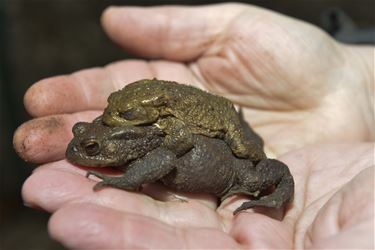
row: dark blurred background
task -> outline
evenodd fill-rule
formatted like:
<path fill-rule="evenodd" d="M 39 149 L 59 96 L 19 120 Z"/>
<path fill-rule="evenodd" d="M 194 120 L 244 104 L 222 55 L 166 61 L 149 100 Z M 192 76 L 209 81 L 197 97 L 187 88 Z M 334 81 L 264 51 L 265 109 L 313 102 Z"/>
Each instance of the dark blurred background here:
<path fill-rule="evenodd" d="M 23 181 L 28 177 L 35 166 L 23 162 L 15 153 L 12 147 L 12 138 L 14 130 L 22 123 L 30 119 L 23 106 L 23 95 L 29 86 L 40 79 L 50 76 L 69 73 L 80 69 L 97 66 L 102 66 L 108 63 L 130 57 L 107 38 L 101 29 L 99 20 L 102 12 L 108 5 L 138 5 L 183 4 L 194 5 L 224 2 L 224 1 L 134 1 L 108 0 L 0 0 L 0 126 L 1 130 L 0 157 L 1 194 L 0 213 L 0 249 L 64 249 L 61 245 L 49 239 L 46 228 L 49 215 L 41 211 L 35 211 L 24 206 L 21 199 L 20 192 Z M 313 0 L 278 1 L 272 0 L 244 1 L 245 2 L 261 6 L 310 22 L 321 27 L 337 39 L 345 43 L 366 44 L 374 44 L 375 35 L 374 30 L 374 12 L 375 8 L 373 0 Z"/>

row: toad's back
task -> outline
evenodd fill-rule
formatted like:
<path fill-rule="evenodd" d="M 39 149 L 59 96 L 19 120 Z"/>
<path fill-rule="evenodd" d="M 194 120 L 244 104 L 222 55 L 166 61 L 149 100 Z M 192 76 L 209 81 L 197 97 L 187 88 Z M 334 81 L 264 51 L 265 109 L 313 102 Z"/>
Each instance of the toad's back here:
<path fill-rule="evenodd" d="M 173 82 L 154 79 L 137 81 L 110 95 L 108 101 L 109 103 L 103 115 L 103 121 L 108 125 L 113 126 L 134 125 L 149 124 L 156 123 L 167 133 L 166 144 L 170 148 L 174 148 L 181 147 L 175 153 L 182 154 L 191 148 L 188 136 L 182 139 L 178 137 L 189 134 L 199 134 L 211 137 L 222 138 L 230 147 L 235 155 L 242 158 L 249 158 L 254 161 L 258 161 L 266 157 L 262 148 L 262 141 L 258 135 L 252 132 L 250 136 L 245 136 L 242 127 L 241 119 L 231 102 L 223 97 L 214 95 L 194 87 Z"/>
<path fill-rule="evenodd" d="M 175 82 L 168 81 L 154 80 L 141 80 L 128 85 L 121 90 L 110 95 L 109 102 L 114 103 L 120 106 L 125 103 L 132 106 L 136 106 L 146 102 L 154 102 L 154 106 L 160 105 L 161 113 L 169 114 L 191 125 L 195 125 L 199 128 L 211 130 L 215 131 L 220 130 L 224 132 L 227 131 L 228 126 L 240 126 L 238 115 L 232 103 L 224 97 L 217 96 L 189 85 L 179 84 Z"/>

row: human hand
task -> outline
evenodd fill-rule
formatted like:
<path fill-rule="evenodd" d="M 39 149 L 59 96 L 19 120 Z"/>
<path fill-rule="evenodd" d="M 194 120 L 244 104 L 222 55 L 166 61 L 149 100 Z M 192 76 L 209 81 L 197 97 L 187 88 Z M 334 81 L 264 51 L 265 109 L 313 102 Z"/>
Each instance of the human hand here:
<path fill-rule="evenodd" d="M 282 221 L 271 218 L 282 216 L 282 211 L 269 210 L 267 215 L 248 210 L 233 217 L 232 213 L 246 198 L 235 197 L 229 198 L 217 208 L 216 200 L 209 196 L 197 195 L 187 195 L 187 203 L 174 199 L 167 195 L 168 191 L 159 186 L 152 186 L 145 189 L 146 194 L 136 193 L 109 188 L 96 192 L 92 190 L 95 182 L 85 178 L 85 171 L 70 164 L 64 160 L 47 164 L 37 169 L 26 181 L 23 188 L 23 197 L 27 205 L 40 208 L 53 213 L 49 223 L 50 235 L 67 247 L 75 249 L 133 249 L 138 248 L 161 249 L 167 248 L 180 249 L 224 248 L 229 249 L 245 248 L 252 249 L 272 249 L 276 248 L 287 249 L 322 248 L 326 249 L 339 248 L 373 248 L 374 192 L 373 182 L 374 168 L 373 156 L 374 152 L 374 144 L 364 144 L 344 145 L 340 144 L 311 147 L 288 153 L 279 159 L 289 165 L 296 187 L 294 200 Z"/>
<path fill-rule="evenodd" d="M 71 126 L 78 121 L 90 120 L 99 115 L 106 105 L 106 97 L 127 83 L 143 78 L 156 78 L 189 83 L 227 97 L 244 107 L 245 116 L 265 140 L 267 148 L 277 154 L 314 142 L 346 140 L 358 141 L 371 139 L 371 98 L 373 80 L 371 76 L 371 56 L 366 55 L 369 49 L 362 49 L 340 45 L 314 27 L 262 9 L 238 4 L 228 4 L 195 8 L 163 7 L 145 9 L 135 8 L 109 9 L 103 17 L 103 24 L 109 35 L 128 50 L 145 57 L 159 59 L 150 61 L 130 60 L 115 63 L 103 68 L 84 70 L 71 75 L 55 77 L 40 81 L 29 89 L 25 97 L 25 106 L 36 119 L 25 124 L 18 129 L 14 139 L 15 147 L 22 157 L 29 161 L 41 163 L 56 161 L 42 166 L 26 181 L 23 191 L 25 202 L 54 213 L 50 225 L 51 234 L 66 246 L 87 248 L 94 247 L 135 247 L 139 244 L 148 244 L 155 248 L 183 246 L 188 247 L 232 248 L 241 246 L 279 248 L 306 246 L 313 247 L 330 243 L 338 247 L 350 239 L 355 246 L 367 243 L 365 232 L 371 232 L 361 218 L 351 218 L 354 213 L 371 219 L 359 202 L 371 201 L 367 196 L 370 174 L 360 173 L 368 164 L 368 155 L 354 158 L 364 150 L 362 146 L 338 150 L 326 148 L 297 151 L 281 159 L 289 165 L 296 180 L 297 191 L 293 205 L 282 222 L 274 220 L 261 214 L 243 213 L 233 219 L 232 211 L 244 201 L 228 199 L 215 213 L 216 204 L 211 197 L 192 197 L 188 203 L 169 201 L 170 197 L 149 189 L 150 195 L 164 202 L 160 202 L 141 194 L 108 189 L 93 194 L 92 182 L 82 177 L 83 171 L 62 160 L 68 142 L 72 137 Z M 335 206 L 355 212 L 340 218 L 340 225 L 345 225 L 332 234 L 322 227 L 324 221 L 334 224 L 337 213 L 328 209 Z M 343 183 L 348 183 L 336 195 L 346 197 L 345 193 L 356 193 L 340 205 L 335 199 L 326 201 Z M 342 169 L 349 170 L 337 179 L 332 178 Z M 312 244 L 304 240 L 307 235 Z M 350 184 L 349 179 L 357 175 Z"/>
<path fill-rule="evenodd" d="M 374 82 L 371 74 L 371 48 L 360 48 L 345 46 L 337 43 L 320 30 L 310 25 L 257 7 L 240 4 L 223 4 L 199 7 L 109 8 L 103 15 L 103 26 L 111 38 L 129 51 L 154 60 L 149 61 L 137 60 L 127 60 L 111 64 L 103 68 L 88 69 L 69 75 L 54 77 L 40 81 L 29 89 L 25 97 L 25 106 L 31 115 L 38 118 L 23 125 L 17 130 L 14 141 L 16 150 L 25 160 L 42 163 L 63 159 L 66 146 L 72 136 L 71 127 L 77 121 L 88 121 L 99 115 L 106 105 L 107 96 L 127 83 L 143 78 L 156 78 L 188 83 L 227 97 L 243 107 L 245 117 L 264 139 L 267 151 L 277 155 L 310 143 L 337 141 L 366 141 L 374 138 L 371 99 Z"/>

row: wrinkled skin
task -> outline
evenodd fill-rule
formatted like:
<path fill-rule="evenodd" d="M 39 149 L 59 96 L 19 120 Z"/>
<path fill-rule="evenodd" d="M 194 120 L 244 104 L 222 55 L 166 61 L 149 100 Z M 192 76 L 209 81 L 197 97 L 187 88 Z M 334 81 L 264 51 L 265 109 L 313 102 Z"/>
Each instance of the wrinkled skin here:
<path fill-rule="evenodd" d="M 253 161 L 258 161 L 266 158 L 263 149 L 263 143 L 261 138 L 255 133 L 245 136 L 241 128 L 241 122 L 232 102 L 225 98 L 217 96 L 188 85 L 154 79 L 150 80 L 145 79 L 129 84 L 122 89 L 111 94 L 108 99 L 108 105 L 105 110 L 103 116 L 103 122 L 110 126 L 140 125 L 143 124 L 156 124 L 166 132 L 166 146 L 178 155 L 182 155 L 193 147 L 193 143 L 192 134 L 199 134 L 207 136 L 223 138 L 228 144 L 236 156 L 244 158 L 248 158 Z"/>
<path fill-rule="evenodd" d="M 109 188 L 96 192 L 91 191 L 97 182 L 85 178 L 86 170 L 77 168 L 64 160 L 51 163 L 37 169 L 26 181 L 23 188 L 23 198 L 29 206 L 41 208 L 54 214 L 49 223 L 51 236 L 69 248 L 78 249 L 130 249 L 141 248 L 164 249 L 200 249 L 205 248 L 246 249 L 296 249 L 309 248 L 340 249 L 349 248 L 372 249 L 374 208 L 374 164 L 373 160 L 374 144 L 358 144 L 356 145 L 321 145 L 317 147 L 310 147 L 289 153 L 280 159 L 289 166 L 296 183 L 296 190 L 293 203 L 282 220 L 275 220 L 283 215 L 278 212 L 266 211 L 266 215 L 248 210 L 233 217 L 232 212 L 248 199 L 245 197 L 233 197 L 226 200 L 218 207 L 216 199 L 208 195 L 184 194 L 176 193 L 155 184 L 145 186 L 142 193 L 128 192 Z M 182 196 L 187 202 L 181 202 L 181 198 L 175 199 Z"/>
<path fill-rule="evenodd" d="M 374 109 L 373 46 L 350 46 L 338 43 L 314 26 L 255 6 L 239 4 L 225 4 L 194 7 L 165 6 L 148 8 L 128 7 L 112 7 L 105 12 L 102 19 L 105 30 L 114 41 L 129 51 L 150 60 L 125 60 L 100 68 L 87 69 L 68 75 L 53 77 L 39 81 L 28 90 L 25 97 L 25 107 L 34 119 L 22 125 L 15 134 L 14 142 L 17 152 L 26 160 L 41 164 L 26 181 L 23 188 L 23 197 L 26 204 L 53 213 L 49 225 L 50 235 L 67 247 L 78 249 L 190 248 L 265 249 L 313 249 L 374 248 L 373 238 L 374 232 L 374 143 Z M 146 186 L 144 191 L 147 195 L 111 189 L 93 193 L 92 188 L 96 182 L 85 179 L 86 170 L 81 170 L 63 160 L 66 147 L 72 137 L 71 128 L 78 121 L 90 121 L 102 113 L 110 93 L 123 87 L 126 82 L 153 77 L 181 82 L 186 82 L 226 97 L 243 107 L 245 117 L 265 141 L 265 149 L 289 166 L 297 186 L 293 203 L 282 222 L 249 210 L 233 217 L 232 213 L 245 199 L 233 197 L 217 207 L 216 200 L 206 195 L 188 195 L 188 202 L 175 201 L 176 194 L 157 185 Z"/>
<path fill-rule="evenodd" d="M 144 156 L 150 151 L 160 146 L 164 140 L 164 133 L 159 129 L 155 127 L 146 127 L 148 128 L 131 126 L 125 127 L 111 127 L 105 126 L 100 122 L 89 123 L 79 122 L 73 126 L 73 131 L 74 137 L 69 144 L 65 155 L 70 162 L 84 166 L 101 167 L 105 167 L 109 166 L 116 167 L 120 167 L 125 165 L 132 161 Z"/>
<path fill-rule="evenodd" d="M 286 165 L 276 160 L 265 159 L 254 165 L 251 160 L 235 158 L 226 144 L 220 140 L 198 135 L 193 136 L 194 148 L 180 157 L 164 146 L 164 141 L 162 137 L 162 131 L 153 126 L 136 127 L 132 126 L 108 127 L 99 122 L 85 123 L 79 122 L 73 128 L 74 137 L 67 147 L 66 156 L 70 162 L 83 166 L 94 166 L 105 167 L 118 166 L 125 173 L 121 176 L 111 177 L 95 171 L 89 171 L 88 176 L 93 175 L 103 180 L 94 187 L 94 191 L 105 186 L 109 186 L 131 191 L 140 190 L 143 184 L 152 183 L 160 181 L 166 186 L 178 191 L 198 193 L 211 193 L 223 200 L 236 194 L 247 194 L 259 199 L 244 202 L 234 213 L 254 207 L 263 207 L 280 208 L 292 200 L 294 189 L 293 179 Z M 264 192 L 275 185 L 275 190 L 265 196 Z"/>

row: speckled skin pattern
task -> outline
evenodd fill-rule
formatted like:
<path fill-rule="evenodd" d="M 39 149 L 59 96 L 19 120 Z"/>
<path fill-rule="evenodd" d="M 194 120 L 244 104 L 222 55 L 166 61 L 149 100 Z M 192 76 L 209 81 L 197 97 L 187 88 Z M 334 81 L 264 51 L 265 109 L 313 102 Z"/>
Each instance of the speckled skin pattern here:
<path fill-rule="evenodd" d="M 246 137 L 241 128 L 241 123 L 237 113 L 231 101 L 223 97 L 214 95 L 194 87 L 173 82 L 154 79 L 152 80 L 142 80 L 129 84 L 122 89 L 111 94 L 108 99 L 108 105 L 103 114 L 103 119 L 104 123 L 110 126 L 118 126 L 148 124 L 156 124 L 166 133 L 165 146 L 174 151 L 178 155 L 182 155 L 193 147 L 192 134 L 199 134 L 211 137 L 221 138 L 228 144 L 236 156 L 242 158 L 248 158 L 254 161 L 258 161 L 266 158 L 263 149 L 263 143 L 261 138 L 254 132 L 250 136 Z"/>
<path fill-rule="evenodd" d="M 122 166 L 133 160 L 140 158 L 147 154 L 150 151 L 160 146 L 164 139 L 164 134 L 159 128 L 149 126 L 147 130 L 142 127 L 137 127 L 133 126 L 129 127 L 114 127 L 104 126 L 101 122 L 101 120 L 95 120 L 93 123 L 81 122 L 75 124 L 72 129 L 74 136 L 67 148 L 66 155 L 67 159 L 73 163 L 80 164 L 84 166 L 103 167 L 111 166 L 116 167 Z"/>
<path fill-rule="evenodd" d="M 194 147 L 179 158 L 174 152 L 164 146 L 164 139 L 162 130 L 154 126 L 135 126 L 108 127 L 101 123 L 99 118 L 99 122 L 87 123 L 77 123 L 73 128 L 74 137 L 67 148 L 66 157 L 72 163 L 84 166 L 95 166 L 99 167 L 116 166 L 124 172 L 123 176 L 111 177 L 95 171 L 89 171 L 87 176 L 94 175 L 103 180 L 94 187 L 94 191 L 105 186 L 109 186 L 131 191 L 141 190 L 142 184 L 160 181 L 166 186 L 176 190 L 187 192 L 204 192 L 213 194 L 222 200 L 234 194 L 244 194 L 251 195 L 254 199 L 243 203 L 234 213 L 254 207 L 265 207 L 280 208 L 292 199 L 294 192 L 294 182 L 287 166 L 279 161 L 271 159 L 263 159 L 255 165 L 253 161 L 235 157 L 226 143 L 219 139 L 196 135 L 192 135 Z"/>

